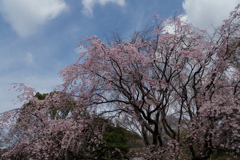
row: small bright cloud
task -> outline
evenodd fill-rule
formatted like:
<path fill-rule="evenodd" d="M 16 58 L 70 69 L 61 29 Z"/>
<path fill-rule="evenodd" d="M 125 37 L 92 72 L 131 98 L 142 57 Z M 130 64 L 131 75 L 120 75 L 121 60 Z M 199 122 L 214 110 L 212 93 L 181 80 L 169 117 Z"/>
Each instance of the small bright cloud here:
<path fill-rule="evenodd" d="M 33 64 L 34 63 L 34 59 L 32 54 L 29 52 L 27 54 L 26 52 L 25 59 L 25 63 L 29 65 Z"/>
<path fill-rule="evenodd" d="M 223 20 L 227 19 L 229 17 L 229 13 L 236 7 L 239 2 L 240 4 L 240 0 L 184 0 L 183 4 L 182 4 L 184 11 L 185 9 L 186 14 L 184 18 L 188 20 L 190 22 L 195 26 L 201 29 L 211 30 L 212 26 L 217 27 L 221 25 Z"/>
<path fill-rule="evenodd" d="M 115 3 L 120 6 L 123 7 L 125 4 L 125 0 L 82 0 L 83 7 L 82 12 L 85 15 L 91 17 L 93 17 L 93 9 L 96 3 L 97 4 L 101 4 L 99 5 L 103 6 L 110 2 Z"/>
<path fill-rule="evenodd" d="M 175 24 L 170 21 L 168 21 L 172 19 L 167 19 L 167 21 L 165 23 L 165 27 L 163 29 L 164 33 L 174 34 L 176 29 Z M 188 23 L 188 19 L 187 19 L 186 15 L 180 15 L 180 18 L 181 22 L 186 23 Z"/>
<path fill-rule="evenodd" d="M 0 0 L 0 10 L 4 19 L 9 23 L 10 23 L 11 27 L 16 31 L 19 36 L 24 37 L 30 36 L 32 34 L 36 32 L 38 27 L 46 23 L 46 22 L 55 18 L 61 13 L 67 9 L 67 6 L 64 0 Z"/>

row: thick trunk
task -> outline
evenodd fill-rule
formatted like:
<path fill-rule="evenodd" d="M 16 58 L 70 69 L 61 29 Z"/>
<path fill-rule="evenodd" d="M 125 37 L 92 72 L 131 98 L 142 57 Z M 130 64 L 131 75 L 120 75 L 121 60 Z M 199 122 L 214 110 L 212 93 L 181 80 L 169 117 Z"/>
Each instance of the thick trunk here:
<path fill-rule="evenodd" d="M 144 125 L 142 125 L 142 132 L 143 138 L 145 145 L 145 146 L 149 146 L 149 140 L 148 142 L 147 132 L 144 127 Z"/>

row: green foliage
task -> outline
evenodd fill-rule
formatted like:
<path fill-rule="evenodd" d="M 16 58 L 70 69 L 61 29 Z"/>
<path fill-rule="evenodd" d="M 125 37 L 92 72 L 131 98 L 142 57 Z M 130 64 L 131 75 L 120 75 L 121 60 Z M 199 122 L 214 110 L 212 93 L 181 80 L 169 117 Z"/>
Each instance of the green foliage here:
<path fill-rule="evenodd" d="M 131 149 L 132 148 L 143 148 L 145 146 L 143 140 L 139 134 L 135 132 L 131 131 L 125 130 L 126 134 L 126 139 L 127 137 L 128 142 L 127 142 Z"/>
<path fill-rule="evenodd" d="M 102 117 L 97 117 L 96 119 L 95 117 L 93 122 L 95 127 L 102 133 L 103 137 L 103 146 L 97 147 L 101 150 L 94 154 L 95 156 L 101 159 L 123 159 L 123 156 L 127 158 L 129 151 L 130 148 L 142 148 L 144 145 L 143 141 L 140 136 L 140 135 L 135 132 L 131 131 L 128 130 L 122 127 L 118 124 L 115 126 L 108 120 Z"/>
<path fill-rule="evenodd" d="M 229 154 L 229 153 L 223 151 L 215 150 L 212 155 L 211 158 L 213 160 L 224 160 L 228 159 L 235 160 L 239 160 L 240 154 L 234 154 L 234 156 Z"/>
<path fill-rule="evenodd" d="M 7 149 L 0 149 L 0 159 L 2 159 L 2 155 L 6 152 L 7 152 Z"/>
<path fill-rule="evenodd" d="M 38 92 L 37 92 L 35 96 L 36 98 L 37 96 L 38 100 L 44 100 L 48 94 L 42 94 Z"/>
<path fill-rule="evenodd" d="M 103 139 L 106 143 L 106 145 L 111 147 L 120 149 L 120 150 L 123 154 L 127 154 L 129 150 L 130 147 L 127 142 L 128 142 L 127 135 L 126 137 L 127 133 L 126 130 L 118 125 L 115 127 L 110 125 L 108 126 L 107 126 L 106 130 L 103 135 Z"/>

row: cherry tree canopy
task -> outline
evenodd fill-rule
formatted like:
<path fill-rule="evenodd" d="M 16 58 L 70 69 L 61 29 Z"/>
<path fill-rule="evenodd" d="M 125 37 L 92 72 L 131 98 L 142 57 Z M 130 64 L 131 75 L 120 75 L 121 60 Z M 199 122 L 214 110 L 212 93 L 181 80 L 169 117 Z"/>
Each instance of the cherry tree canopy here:
<path fill-rule="evenodd" d="M 101 135 L 96 128 L 84 130 L 85 126 L 91 122 L 91 115 L 95 114 L 112 116 L 119 119 L 122 124 L 129 128 L 133 128 L 141 134 L 147 148 L 141 156 L 150 159 L 160 159 L 164 157 L 168 159 L 208 159 L 214 151 L 220 151 L 237 154 L 240 148 L 240 120 L 239 107 L 240 58 L 239 54 L 240 38 L 240 20 L 239 5 L 235 10 L 231 12 L 229 19 L 225 20 L 220 28 L 212 35 L 193 27 L 192 25 L 182 21 L 180 17 L 174 16 L 169 20 L 161 19 L 156 15 L 153 30 L 146 38 L 145 32 L 136 34 L 130 43 L 120 41 L 107 44 L 94 36 L 84 39 L 79 45 L 80 49 L 85 51 L 80 53 L 80 58 L 74 63 L 61 70 L 60 74 L 64 81 L 63 85 L 58 87 L 58 94 L 50 95 L 42 102 L 31 95 L 32 89 L 24 87 L 25 93 L 19 99 L 31 101 L 30 107 L 25 104 L 21 109 L 5 113 L 2 117 L 2 123 L 6 123 L 9 118 L 18 119 L 17 123 L 13 126 L 21 131 L 16 141 L 10 140 L 12 145 L 6 155 L 14 155 L 25 154 L 37 158 L 59 157 L 61 155 L 67 156 L 70 151 L 72 157 L 77 156 L 82 148 L 90 155 L 101 142 Z M 55 106 L 61 116 L 63 114 L 64 108 L 74 101 L 71 112 L 63 118 L 51 119 L 50 113 Z M 86 147 L 84 139 L 85 133 L 91 131 L 88 145 L 92 147 Z"/>

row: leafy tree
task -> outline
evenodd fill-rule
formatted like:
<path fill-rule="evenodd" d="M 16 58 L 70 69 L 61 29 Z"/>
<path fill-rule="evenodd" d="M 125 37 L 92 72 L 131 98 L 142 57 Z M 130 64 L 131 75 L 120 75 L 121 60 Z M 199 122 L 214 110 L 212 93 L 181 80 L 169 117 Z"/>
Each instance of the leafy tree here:
<path fill-rule="evenodd" d="M 130 148 L 134 148 L 134 146 L 143 147 L 142 140 L 142 138 L 135 132 L 129 131 L 126 129 L 122 127 L 117 123 L 117 125 L 114 125 L 111 121 L 111 120 L 100 117 L 95 117 L 93 121 L 94 125 L 101 129 L 103 138 L 103 143 L 104 149 L 98 152 L 97 157 L 101 159 L 107 158 L 114 159 L 119 159 L 126 158 L 130 155 L 128 155 L 129 151 Z M 114 153 L 112 155 L 108 155 L 109 151 Z M 136 141 L 141 141 L 140 143 Z M 118 150 L 120 151 L 116 151 L 116 149 Z"/>
<path fill-rule="evenodd" d="M 123 154 L 127 154 L 129 150 L 129 147 L 127 143 L 126 130 L 118 125 L 116 127 L 112 126 L 108 126 L 105 131 L 103 135 L 103 139 L 106 143 L 107 146 L 110 146 L 114 148 L 118 148 Z"/>
<path fill-rule="evenodd" d="M 121 122 L 129 122 L 128 127 L 138 130 L 144 141 L 146 148 L 142 156 L 147 159 L 184 159 L 189 158 L 193 160 L 208 159 L 215 151 L 221 151 L 232 154 L 238 153 L 240 148 L 239 144 L 240 130 L 240 116 L 239 112 L 240 94 L 239 45 L 240 28 L 239 5 L 231 13 L 229 19 L 225 20 L 220 28 L 213 35 L 209 35 L 205 31 L 199 30 L 191 25 L 181 21 L 180 17 L 173 16 L 170 20 L 161 19 L 156 16 L 151 36 L 145 39 L 140 36 L 133 36 L 134 40 L 130 42 L 119 41 L 110 45 L 93 36 L 82 41 L 79 46 L 86 49 L 80 56 L 76 63 L 68 66 L 59 72 L 64 82 L 58 89 L 58 94 L 47 95 L 44 100 L 39 100 L 33 95 L 34 89 L 25 87 L 20 83 L 17 89 L 25 92 L 19 96 L 20 100 L 30 101 L 31 105 L 24 109 L 25 114 L 22 114 L 21 109 L 8 112 L 1 116 L 1 124 L 6 125 L 8 117 L 22 119 L 18 124 L 26 128 L 16 141 L 11 141 L 13 145 L 5 156 L 17 156 L 23 154 L 30 158 L 39 159 L 53 157 L 57 157 L 90 159 L 97 156 L 95 152 L 106 149 L 101 147 L 102 139 L 99 128 L 94 126 L 92 115 L 110 115 L 116 118 L 120 117 Z M 60 118 L 50 118 L 52 107 L 59 107 Z M 64 109 L 74 98 L 75 102 L 70 114 L 65 114 Z M 112 146 L 121 147 L 117 142 L 109 141 Z M 168 32 L 169 27 L 174 28 L 173 32 Z M 107 137 L 112 135 L 106 132 Z M 119 135 L 119 139 L 124 138 Z M 105 137 L 106 142 L 109 139 Z"/>

